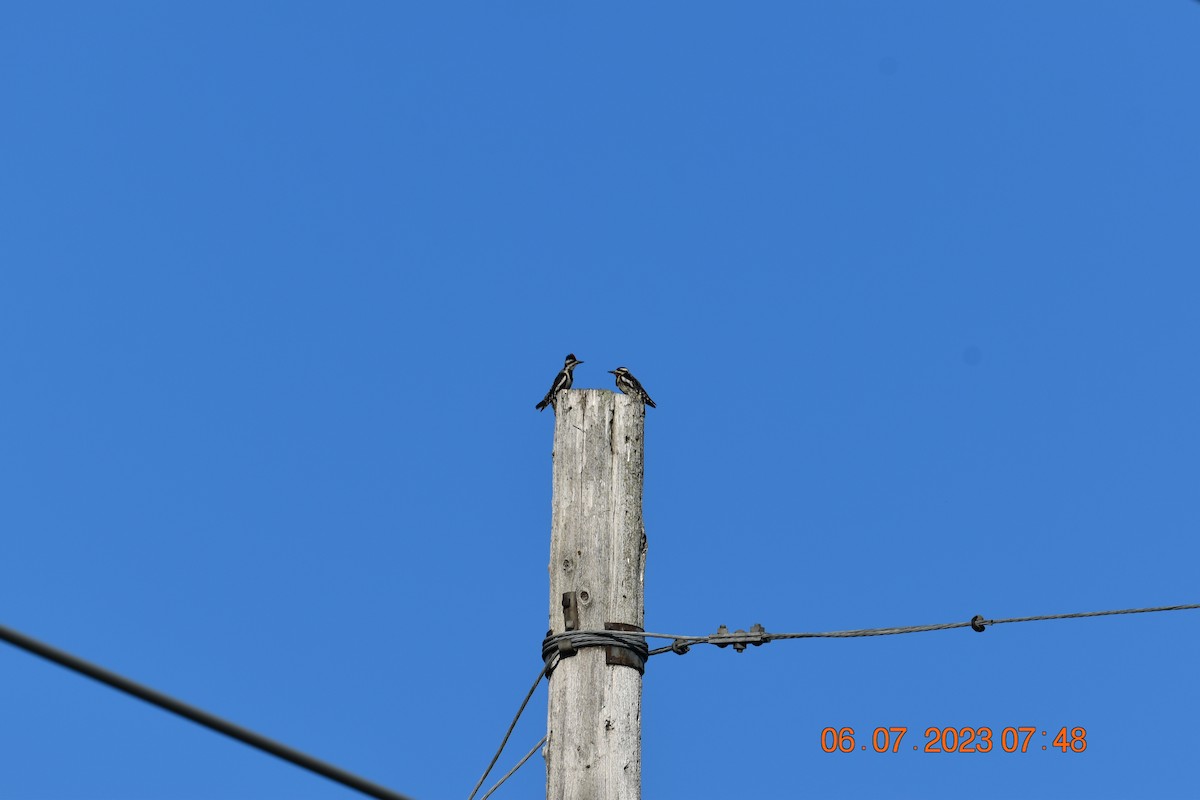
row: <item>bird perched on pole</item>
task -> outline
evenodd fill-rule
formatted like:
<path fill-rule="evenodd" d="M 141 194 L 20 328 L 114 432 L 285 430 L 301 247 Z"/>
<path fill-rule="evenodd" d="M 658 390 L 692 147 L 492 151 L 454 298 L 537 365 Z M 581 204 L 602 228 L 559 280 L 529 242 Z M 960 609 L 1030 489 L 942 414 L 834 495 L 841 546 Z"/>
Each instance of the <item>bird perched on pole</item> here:
<path fill-rule="evenodd" d="M 571 388 L 573 381 L 573 369 L 578 365 L 585 362 L 577 360 L 574 354 L 568 354 L 565 359 L 564 367 L 557 375 L 549 391 L 541 402 L 535 406 L 539 411 L 544 410 L 545 406 L 555 404 L 557 393 Z"/>
<path fill-rule="evenodd" d="M 622 366 L 614 370 L 609 370 L 610 374 L 614 374 L 617 388 L 625 394 L 638 399 L 645 405 L 654 408 L 655 404 L 637 379 L 631 374 L 627 368 Z"/>

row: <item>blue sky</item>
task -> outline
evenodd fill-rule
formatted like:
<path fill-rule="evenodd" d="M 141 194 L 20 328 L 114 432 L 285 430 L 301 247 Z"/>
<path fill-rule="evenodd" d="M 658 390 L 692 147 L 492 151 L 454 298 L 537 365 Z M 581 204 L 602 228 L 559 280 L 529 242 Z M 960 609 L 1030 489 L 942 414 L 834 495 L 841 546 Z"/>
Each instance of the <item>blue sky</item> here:
<path fill-rule="evenodd" d="M 417 798 L 467 797 L 534 674 L 545 629 L 552 419 L 533 410 L 569 350 L 581 358 L 576 387 L 612 387 L 608 369 L 628 365 L 657 400 L 646 426 L 647 628 L 698 635 L 760 622 L 771 632 L 837 630 L 1200 602 L 1197 483 L 1200 466 L 1200 233 L 1200 6 L 1193 2 L 863 2 L 632 7 L 543 4 L 41 3 L 7 7 L 0 17 L 0 561 L 0 621 Z M 740 655 L 709 647 L 651 660 L 644 683 L 644 796 L 1193 797 L 1199 611 L 854 640 L 777 642 Z M 0 648 L 0 796 L 7 798 L 352 798 L 354 793 L 5 646 Z M 823 727 L 907 726 L 915 744 L 927 726 L 1085 726 L 1086 753 L 826 755 L 818 745 Z M 518 727 L 501 773 L 545 733 L 544 688 Z M 545 772 L 538 756 L 496 797 L 540 797 Z"/>

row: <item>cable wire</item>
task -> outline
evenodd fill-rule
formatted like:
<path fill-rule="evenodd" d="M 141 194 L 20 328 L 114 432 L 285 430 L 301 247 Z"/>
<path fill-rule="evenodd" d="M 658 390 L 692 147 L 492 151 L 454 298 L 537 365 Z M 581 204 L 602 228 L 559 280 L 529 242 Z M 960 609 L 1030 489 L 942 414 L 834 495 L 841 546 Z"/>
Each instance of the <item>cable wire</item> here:
<path fill-rule="evenodd" d="M 312 772 L 379 800 L 411 800 L 411 798 L 379 785 L 190 705 L 6 627 L 0 626 L 0 639 L 19 648 L 201 725 Z"/>
<path fill-rule="evenodd" d="M 671 645 L 650 650 L 649 656 L 670 652 L 683 653 L 694 644 L 714 644 L 718 646 L 741 643 L 760 644 L 776 640 L 815 638 L 851 638 L 892 635 L 945 630 L 968 627 L 980 632 L 988 626 L 1013 623 L 1175 611 L 1200 609 L 1200 604 L 1184 604 L 1180 605 L 1020 617 L 988 620 L 978 616 L 969 621 L 913 626 L 876 628 L 823 632 L 775 633 L 762 632 L 758 637 L 758 642 L 752 641 L 743 633 L 722 633 L 705 636 L 681 636 L 651 633 L 621 632 L 626 636 L 642 636 L 646 638 L 668 638 L 674 640 Z M 578 633 L 604 633 L 596 631 Z"/>
<path fill-rule="evenodd" d="M 552 670 L 558 660 L 557 654 L 546 659 L 546 660 L 521 704 L 505 734 L 499 747 L 492 759 L 470 794 L 468 800 L 472 800 L 484 782 L 501 755 L 519 719 L 540 683 Z M 522 760 L 518 767 L 525 762 Z"/>
<path fill-rule="evenodd" d="M 548 735 L 546 735 L 502 778 L 481 797 L 480 800 L 486 800 L 509 778 L 519 770 L 548 739 Z"/>
<path fill-rule="evenodd" d="M 846 638 L 902 634 L 952 629 L 966 627 L 977 628 L 1000 624 L 1132 614 L 1183 610 L 1200 609 L 1200 604 L 1170 606 L 1046 615 L 990 620 L 977 618 L 970 621 L 930 625 L 867 629 L 814 633 L 798 633 L 770 634 L 770 639 L 829 638 Z"/>

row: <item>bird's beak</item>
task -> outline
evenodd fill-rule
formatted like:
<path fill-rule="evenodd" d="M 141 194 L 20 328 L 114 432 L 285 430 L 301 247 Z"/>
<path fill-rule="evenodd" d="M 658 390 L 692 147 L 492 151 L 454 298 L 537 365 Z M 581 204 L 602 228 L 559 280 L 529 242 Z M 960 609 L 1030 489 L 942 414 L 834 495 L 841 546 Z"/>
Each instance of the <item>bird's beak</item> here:
<path fill-rule="evenodd" d="M 608 373 L 611 374 L 616 374 L 616 370 L 609 370 Z"/>

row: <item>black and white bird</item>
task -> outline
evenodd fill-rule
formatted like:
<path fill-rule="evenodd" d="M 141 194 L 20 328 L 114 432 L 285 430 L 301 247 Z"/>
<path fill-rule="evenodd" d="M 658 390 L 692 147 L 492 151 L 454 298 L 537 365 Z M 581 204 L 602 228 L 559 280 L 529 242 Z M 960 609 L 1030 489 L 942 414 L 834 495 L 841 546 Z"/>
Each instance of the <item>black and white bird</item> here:
<path fill-rule="evenodd" d="M 540 412 L 548 405 L 554 405 L 558 392 L 571 388 L 573 381 L 573 369 L 578 365 L 585 362 L 577 360 L 574 354 L 567 354 L 563 368 L 557 375 L 549 391 L 541 402 L 535 406 Z"/>
<path fill-rule="evenodd" d="M 637 379 L 631 374 L 627 368 L 622 366 L 608 372 L 615 375 L 616 387 L 625 394 L 638 399 L 646 405 L 655 408 L 655 404 Z"/>

